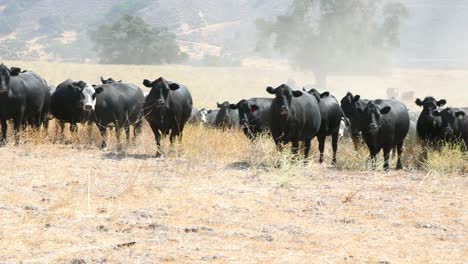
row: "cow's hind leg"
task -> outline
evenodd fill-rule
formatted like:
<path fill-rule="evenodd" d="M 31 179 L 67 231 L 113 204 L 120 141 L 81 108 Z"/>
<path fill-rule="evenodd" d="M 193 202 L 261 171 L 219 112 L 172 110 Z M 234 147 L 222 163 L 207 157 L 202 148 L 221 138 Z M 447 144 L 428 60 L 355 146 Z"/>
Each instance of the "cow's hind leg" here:
<path fill-rule="evenodd" d="M 320 154 L 319 159 L 319 163 L 322 163 L 323 162 L 324 152 L 326 137 L 327 136 L 322 135 L 318 137 L 317 137 L 319 144 L 319 152 Z"/>
<path fill-rule="evenodd" d="M 405 143 L 401 142 L 397 144 L 397 151 L 398 156 L 396 169 L 398 170 L 402 169 L 401 157 L 403 150 L 403 144 Z"/>
<path fill-rule="evenodd" d="M 384 149 L 383 147 L 384 163 L 383 167 L 385 171 L 388 171 L 389 167 L 390 153 L 392 150 L 392 148 L 389 148 L 385 147 Z"/>
<path fill-rule="evenodd" d="M 332 165 L 336 165 L 337 160 L 336 155 L 337 157 L 338 143 L 339 135 L 339 131 L 338 131 L 333 134 L 332 135 L 332 144 L 333 154 Z"/>
<path fill-rule="evenodd" d="M 311 145 L 311 143 L 312 139 L 306 139 L 304 142 L 304 162 L 307 163 L 308 161 Z"/>

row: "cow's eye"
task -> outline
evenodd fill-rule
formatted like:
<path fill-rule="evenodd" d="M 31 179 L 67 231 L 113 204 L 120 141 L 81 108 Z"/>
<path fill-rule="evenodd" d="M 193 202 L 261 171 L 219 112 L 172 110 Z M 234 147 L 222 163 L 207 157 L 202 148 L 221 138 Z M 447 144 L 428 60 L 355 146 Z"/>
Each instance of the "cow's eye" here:
<path fill-rule="evenodd" d="M 95 92 L 92 96 L 92 99 L 95 99 L 96 98 L 96 94 Z"/>

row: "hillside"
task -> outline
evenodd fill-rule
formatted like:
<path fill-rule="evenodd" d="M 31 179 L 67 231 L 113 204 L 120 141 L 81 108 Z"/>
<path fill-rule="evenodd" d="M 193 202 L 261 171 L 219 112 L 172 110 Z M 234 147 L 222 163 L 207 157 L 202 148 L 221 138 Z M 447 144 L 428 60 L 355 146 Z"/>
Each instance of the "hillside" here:
<path fill-rule="evenodd" d="M 154 26 L 166 27 L 176 34 L 182 50 L 187 52 L 193 60 L 201 59 L 205 54 L 214 55 L 226 54 L 238 57 L 251 56 L 255 42 L 255 28 L 253 22 L 259 18 L 272 18 L 288 9 L 292 0 L 238 0 L 195 0 L 191 1 L 179 0 L 84 0 L 80 1 L 64 0 L 59 2 L 52 0 L 0 0 L 0 59 L 67 61 L 79 62 L 96 61 L 95 55 L 92 51 L 92 45 L 87 37 L 87 32 L 96 28 L 103 23 L 110 23 L 125 13 L 141 16 L 150 24 Z M 468 17 L 463 14 L 468 8 L 468 2 L 461 0 L 454 0 L 449 2 L 433 0 L 404 0 L 403 3 L 409 8 L 410 17 L 402 24 L 401 37 L 401 48 L 396 59 L 397 65 L 405 67 L 447 67 L 458 68 L 467 66 L 468 56 L 466 49 L 468 42 L 468 36 L 464 28 L 468 21 Z"/>
<path fill-rule="evenodd" d="M 8 59 L 29 59 L 35 57 L 51 60 L 62 60 L 83 61 L 87 58 L 93 58 L 89 50 L 91 46 L 85 32 L 95 29 L 101 24 L 113 21 L 122 13 L 128 13 L 143 17 L 145 21 L 154 26 L 169 28 L 172 32 L 176 33 L 182 49 L 190 54 L 192 58 L 199 58 L 206 54 L 219 55 L 222 49 L 229 43 L 236 39 L 243 39 L 243 44 L 238 41 L 236 45 L 231 46 L 231 51 L 235 51 L 240 48 L 247 52 L 252 50 L 252 47 L 245 49 L 246 43 L 253 43 L 254 35 L 253 21 L 261 17 L 277 15 L 288 7 L 289 0 L 281 0 L 267 1 L 263 0 L 251 1 L 214 0 L 202 1 L 166 0 L 145 1 L 139 0 L 136 4 L 130 1 L 94 0 L 75 1 L 67 0 L 58 3 L 52 0 L 25 1 L 26 3 L 8 0 L 2 0 L 0 4 L 0 10 L 4 16 L 2 21 L 16 21 L 8 24 L 12 26 L 12 31 L 0 37 L 0 41 L 16 41 L 18 49 L 26 50 L 25 57 L 14 57 Z"/>

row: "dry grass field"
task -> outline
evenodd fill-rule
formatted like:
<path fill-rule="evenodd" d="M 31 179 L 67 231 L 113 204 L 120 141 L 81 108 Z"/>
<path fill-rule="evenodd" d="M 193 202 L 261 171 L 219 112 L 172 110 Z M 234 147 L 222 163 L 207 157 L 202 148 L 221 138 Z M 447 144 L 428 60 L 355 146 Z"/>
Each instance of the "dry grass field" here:
<path fill-rule="evenodd" d="M 107 150 L 99 150 L 100 137 L 96 130 L 92 139 L 85 138 L 86 132 L 81 129 L 77 138 L 67 132 L 62 143 L 53 144 L 57 139 L 53 124 L 48 134 L 27 132 L 18 148 L 11 143 L 0 149 L 0 163 L 2 182 L 0 186 L 0 263 L 238 263 L 468 263 L 468 157 L 455 148 L 446 148 L 441 152 L 429 153 L 427 162 L 421 161 L 419 145 L 410 144 L 405 148 L 404 171 L 366 170 L 367 150 L 354 151 L 346 140 L 340 143 L 337 167 L 330 166 L 330 154 L 326 153 L 326 164 L 319 166 L 315 143 L 312 160 L 307 165 L 291 163 L 288 153 L 278 154 L 267 136 L 251 144 L 240 131 L 219 131 L 196 125 L 188 127 L 182 142 L 171 148 L 166 139 L 164 146 L 165 158 L 156 160 L 153 135 L 147 126 L 136 142 L 119 146 L 113 137 Z M 253 68 L 204 68 L 184 66 L 120 66 L 60 64 L 37 62 L 5 62 L 9 66 L 16 65 L 36 71 L 56 85 L 68 77 L 96 83 L 101 75 L 140 84 L 143 78 L 156 78 L 160 76 L 186 84 L 190 89 L 197 107 L 214 108 L 216 101 L 233 100 L 254 96 L 267 96 L 264 87 L 273 86 L 292 78 L 299 84 L 314 83 L 311 74 L 273 68 L 269 70 Z M 468 105 L 464 84 L 468 84 L 468 75 L 460 71 L 401 70 L 383 77 L 343 76 L 330 78 L 330 89 L 339 97 L 349 89 L 368 97 L 383 97 L 387 87 L 414 90 L 422 97 L 428 94 L 446 98 L 450 105 Z"/>

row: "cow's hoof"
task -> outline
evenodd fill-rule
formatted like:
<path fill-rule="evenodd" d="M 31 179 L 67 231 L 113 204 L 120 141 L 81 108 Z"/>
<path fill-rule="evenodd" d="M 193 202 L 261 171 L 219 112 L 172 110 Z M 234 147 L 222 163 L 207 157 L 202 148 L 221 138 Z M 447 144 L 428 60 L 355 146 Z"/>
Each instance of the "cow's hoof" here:
<path fill-rule="evenodd" d="M 164 155 L 158 152 L 157 154 L 156 152 L 155 158 L 159 159 L 163 159 L 164 157 Z"/>

